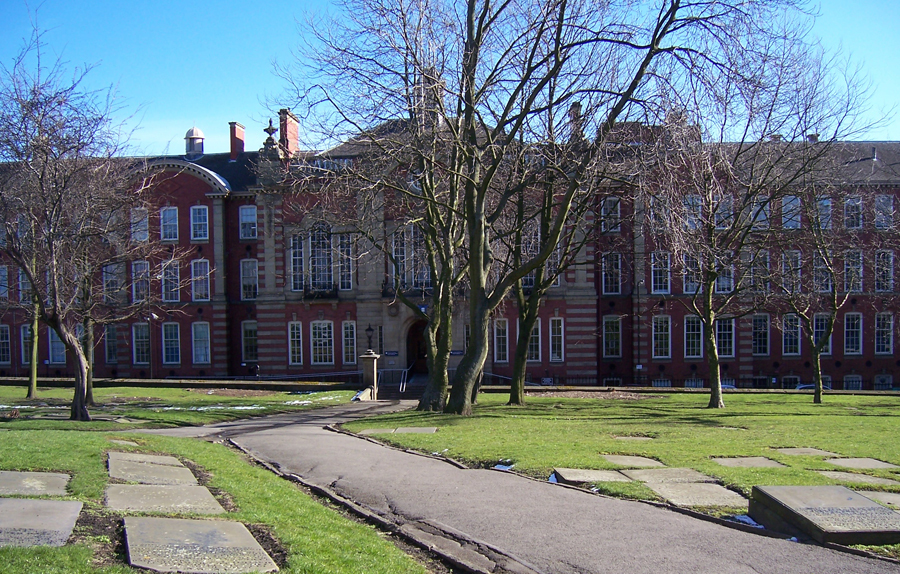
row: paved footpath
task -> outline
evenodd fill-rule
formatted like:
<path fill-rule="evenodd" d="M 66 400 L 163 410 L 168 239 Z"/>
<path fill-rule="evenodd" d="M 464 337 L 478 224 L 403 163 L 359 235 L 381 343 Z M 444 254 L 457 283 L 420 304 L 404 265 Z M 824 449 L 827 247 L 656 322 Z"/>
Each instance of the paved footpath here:
<path fill-rule="evenodd" d="M 461 559 L 488 572 L 538 572 L 544 574 L 595 573 L 688 573 L 692 574 L 769 573 L 900 574 L 899 564 L 851 555 L 821 547 L 765 537 L 736 530 L 643 503 L 608 498 L 499 471 L 459 469 L 452 464 L 378 445 L 365 439 L 323 429 L 325 425 L 400 408 L 396 403 L 361 403 L 198 428 L 184 428 L 150 432 L 179 436 L 223 436 L 287 473 L 296 474 L 309 484 L 326 488 L 393 523 L 451 552 L 455 546 Z"/>

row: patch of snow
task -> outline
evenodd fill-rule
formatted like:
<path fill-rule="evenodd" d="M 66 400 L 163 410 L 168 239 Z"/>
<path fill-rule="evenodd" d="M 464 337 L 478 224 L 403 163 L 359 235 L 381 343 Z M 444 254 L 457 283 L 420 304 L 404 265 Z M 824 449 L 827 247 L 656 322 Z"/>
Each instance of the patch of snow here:
<path fill-rule="evenodd" d="M 498 464 L 493 467 L 493 468 L 499 470 L 510 470 L 515 466 L 513 465 L 508 465 Z"/>
<path fill-rule="evenodd" d="M 752 527 L 757 528 L 764 529 L 765 527 L 757 522 L 747 515 L 736 515 L 728 518 L 731 520 L 745 524 Z"/>
<path fill-rule="evenodd" d="M 295 401 L 290 401 L 283 403 L 286 405 L 308 405 L 312 404 L 312 401 L 302 400 L 293 400 Z"/>

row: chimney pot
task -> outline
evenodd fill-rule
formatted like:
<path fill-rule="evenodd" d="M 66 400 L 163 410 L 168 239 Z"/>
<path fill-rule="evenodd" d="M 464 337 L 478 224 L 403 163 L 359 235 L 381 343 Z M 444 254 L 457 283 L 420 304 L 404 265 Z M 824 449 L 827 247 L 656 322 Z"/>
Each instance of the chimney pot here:
<path fill-rule="evenodd" d="M 244 152 L 245 138 L 245 127 L 237 122 L 229 122 L 230 130 L 230 161 L 236 161 L 239 156 Z"/>
<path fill-rule="evenodd" d="M 279 110 L 280 129 L 279 130 L 279 143 L 282 150 L 288 157 L 292 157 L 298 154 L 299 150 L 299 119 L 288 109 L 284 108 Z"/>

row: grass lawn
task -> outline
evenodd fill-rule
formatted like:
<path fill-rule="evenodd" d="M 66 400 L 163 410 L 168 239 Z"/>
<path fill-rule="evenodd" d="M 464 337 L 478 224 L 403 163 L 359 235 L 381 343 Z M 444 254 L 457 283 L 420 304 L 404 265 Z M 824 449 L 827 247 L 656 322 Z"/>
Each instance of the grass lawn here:
<path fill-rule="evenodd" d="M 813 470 L 845 470 L 824 462 L 824 457 L 786 456 L 773 449 L 784 447 L 814 447 L 848 457 L 871 457 L 900 466 L 900 397 L 825 395 L 823 405 L 812 404 L 812 395 L 786 394 L 725 394 L 727 409 L 707 410 L 707 394 L 675 393 L 635 399 L 528 397 L 526 407 L 505 406 L 506 394 L 481 394 L 473 416 L 465 417 L 408 411 L 347 423 L 344 428 L 356 432 L 366 428 L 439 427 L 436 434 L 387 434 L 374 436 L 395 445 L 430 453 L 438 453 L 479 467 L 514 463 L 513 470 L 538 478 L 548 478 L 554 467 L 594 469 L 618 469 L 598 455 L 605 454 L 638 455 L 653 458 L 670 467 L 688 467 L 718 479 L 725 486 L 749 496 L 753 485 L 815 485 L 836 484 Z M 656 495 L 642 484 L 608 482 L 594 485 L 599 491 L 613 496 L 657 500 Z M 786 465 L 782 468 L 732 468 L 719 465 L 712 457 L 763 456 Z M 900 486 L 848 485 L 858 489 L 900 492 Z M 855 471 L 900 480 L 900 473 L 886 470 Z M 620 440 L 624 436 L 653 437 L 650 441 Z"/>
<path fill-rule="evenodd" d="M 291 573 L 344 573 L 349 572 L 424 573 L 427 569 L 393 544 L 378 530 L 345 517 L 302 492 L 297 486 L 245 461 L 243 457 L 223 445 L 196 440 L 126 433 L 133 423 L 97 422 L 84 423 L 20 418 L 0 421 L 0 469 L 63 472 L 72 475 L 67 499 L 84 501 L 85 506 L 75 532 L 79 543 L 60 548 L 0 548 L 0 561 L 4 574 L 59 573 L 112 573 L 137 572 L 124 563 L 120 524 L 122 514 L 112 513 L 102 507 L 104 489 L 108 482 L 104 454 L 109 450 L 170 454 L 192 461 L 202 469 L 201 478 L 230 511 L 225 518 L 251 525 L 259 540 L 259 532 L 271 534 L 272 545 L 283 551 L 281 571 Z M 310 407 L 349 400 L 350 393 L 321 393 L 302 396 L 276 393 L 263 396 L 227 397 L 182 391 L 149 389 L 97 389 L 98 401 L 118 401 L 110 413 L 147 421 L 146 426 L 193 424 L 249 415 L 247 410 L 220 409 L 192 410 L 213 406 L 264 406 L 252 414 Z M 23 389 L 0 388 L 0 416 L 16 405 L 22 418 L 47 408 L 23 409 L 27 402 L 15 399 Z M 71 391 L 41 389 L 41 401 L 53 404 L 57 398 L 67 398 Z M 140 446 L 134 448 L 109 442 L 112 438 L 136 441 Z M 123 396 L 140 396 L 139 401 L 122 401 Z M 308 401 L 309 405 L 287 404 L 292 401 Z M 164 410 L 169 405 L 181 410 Z M 106 412 L 100 407 L 92 413 Z"/>

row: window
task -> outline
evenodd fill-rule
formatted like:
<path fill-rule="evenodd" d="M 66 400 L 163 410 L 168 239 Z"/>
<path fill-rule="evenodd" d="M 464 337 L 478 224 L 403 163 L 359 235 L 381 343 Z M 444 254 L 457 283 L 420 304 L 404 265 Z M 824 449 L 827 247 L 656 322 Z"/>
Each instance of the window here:
<path fill-rule="evenodd" d="M 302 365 L 302 359 L 303 355 L 302 350 L 302 323 L 298 322 L 290 322 L 288 326 L 289 360 L 289 365 Z"/>
<path fill-rule="evenodd" d="M 828 198 L 823 198 L 818 200 L 817 201 L 817 212 L 818 224 L 820 229 L 831 229 L 832 213 L 832 201 Z"/>
<path fill-rule="evenodd" d="M 761 230 L 769 228 L 769 221 L 770 201 L 768 197 L 760 197 L 758 196 L 753 198 L 751 216 L 752 218 L 751 225 L 754 230 Z"/>
<path fill-rule="evenodd" d="M 2 265 L 0 268 L 0 299 L 5 300 L 9 298 L 9 281 L 8 266 Z"/>
<path fill-rule="evenodd" d="M 692 231 L 700 229 L 702 220 L 702 198 L 698 195 L 688 195 L 683 200 L 683 206 L 685 211 L 684 220 L 685 229 Z"/>
<path fill-rule="evenodd" d="M 464 351 L 468 351 L 469 346 L 471 338 L 471 328 L 468 323 L 464 325 Z M 382 333 L 381 326 L 379 326 L 379 337 Z M 378 352 L 381 354 L 381 351 Z"/>
<path fill-rule="evenodd" d="M 893 251 L 888 251 L 882 250 L 875 253 L 875 292 L 893 292 L 894 255 Z"/>
<path fill-rule="evenodd" d="M 0 325 L 0 364 L 11 364 L 11 350 L 10 329 L 9 325 Z"/>
<path fill-rule="evenodd" d="M 304 287 L 304 278 L 303 280 L 304 266 L 303 237 L 299 235 L 293 235 L 290 240 L 290 253 L 289 253 L 291 268 L 291 291 L 302 291 Z"/>
<path fill-rule="evenodd" d="M 562 362 L 564 359 L 564 325 L 563 318 L 557 317 L 550 318 L 550 362 Z"/>
<path fill-rule="evenodd" d="M 424 237 L 420 228 L 416 226 L 410 226 L 408 235 L 407 256 L 407 262 L 406 271 L 408 275 L 403 280 L 414 289 L 427 289 L 431 288 L 430 268 L 427 261 Z M 537 252 L 540 240 L 538 233 L 529 238 L 533 243 L 524 247 L 526 253 Z"/>
<path fill-rule="evenodd" d="M 797 250 L 788 250 L 783 255 L 782 269 L 783 273 L 783 288 L 788 293 L 799 293 L 801 290 L 801 252 Z"/>
<path fill-rule="evenodd" d="M 816 253 L 814 257 L 813 274 L 813 279 L 816 290 L 821 293 L 827 293 L 832 291 L 833 287 L 833 276 L 830 265 L 830 253 L 824 256 L 820 253 Z"/>
<path fill-rule="evenodd" d="M 132 296 L 133 302 L 139 302 L 148 299 L 150 288 L 149 265 L 148 261 L 136 261 L 132 263 Z"/>
<path fill-rule="evenodd" d="M 531 362 L 541 362 L 541 319 L 537 318 L 535 323 L 529 335 L 526 352 L 526 361 Z"/>
<path fill-rule="evenodd" d="M 180 270 L 178 260 L 170 260 L 163 263 L 162 268 L 162 299 L 166 302 L 176 302 L 180 300 L 180 291 L 179 287 L 180 279 Z"/>
<path fill-rule="evenodd" d="M 671 320 L 669 316 L 654 316 L 652 320 L 652 346 L 653 358 L 671 358 L 671 338 L 670 334 Z"/>
<path fill-rule="evenodd" d="M 522 262 L 527 261 L 534 257 L 540 249 L 540 234 L 537 225 L 528 225 L 522 234 L 521 255 Z M 531 289 L 534 287 L 536 272 L 532 271 L 522 277 L 521 281 L 523 289 Z"/>
<path fill-rule="evenodd" d="M 208 241 L 209 235 L 208 208 L 205 206 L 192 206 L 190 210 L 191 222 L 191 241 Z"/>
<path fill-rule="evenodd" d="M 210 330 L 209 323 L 203 322 L 192 323 L 191 329 L 192 339 L 192 364 L 211 364 L 211 349 Z"/>
<path fill-rule="evenodd" d="M 725 319 L 720 319 L 716 320 L 716 333 L 718 353 L 720 357 L 735 357 L 735 321 L 732 317 Z"/>
<path fill-rule="evenodd" d="M 105 303 L 114 304 L 119 302 L 124 276 L 124 265 L 119 262 L 114 264 L 108 264 L 103 266 L 101 271 L 103 286 L 103 297 Z"/>
<path fill-rule="evenodd" d="M 178 234 L 178 211 L 177 207 L 165 207 L 160 210 L 160 239 L 163 241 L 177 241 L 179 237 Z"/>
<path fill-rule="evenodd" d="M 703 357 L 703 351 L 702 322 L 700 317 L 691 315 L 685 317 L 684 330 L 684 354 L 685 358 L 690 358 L 694 359 Z"/>
<path fill-rule="evenodd" d="M 131 210 L 131 235 L 132 241 L 139 242 L 145 242 L 149 240 L 149 229 L 148 212 L 146 208 L 136 208 Z"/>
<path fill-rule="evenodd" d="M 757 314 L 752 316 L 751 352 L 755 356 L 767 356 L 770 352 L 770 333 L 769 316 L 765 314 Z"/>
<path fill-rule="evenodd" d="M 178 364 L 181 362 L 180 351 L 180 331 L 179 324 L 175 323 L 162 323 L 162 334 L 163 364 Z"/>
<path fill-rule="evenodd" d="M 342 325 L 342 339 L 343 361 L 344 364 L 356 364 L 357 360 L 356 343 L 356 323 L 353 321 L 345 321 Z"/>
<path fill-rule="evenodd" d="M 750 287 L 753 292 L 760 293 L 768 293 L 770 289 L 770 284 L 769 277 L 770 273 L 769 264 L 769 255 L 768 251 L 761 251 L 753 254 L 750 266 Z"/>
<path fill-rule="evenodd" d="M 724 196 L 719 200 L 714 214 L 715 224 L 715 228 L 718 230 L 723 230 L 727 229 L 732 225 L 733 219 L 733 198 L 729 196 Z"/>
<path fill-rule="evenodd" d="M 617 253 L 607 253 L 602 256 L 601 264 L 602 266 L 602 282 L 603 294 L 621 294 L 621 254 Z"/>
<path fill-rule="evenodd" d="M 256 321 L 244 321 L 241 325 L 242 359 L 244 363 L 254 363 L 258 361 L 258 340 L 257 325 Z"/>
<path fill-rule="evenodd" d="M 209 264 L 208 260 L 196 260 L 191 263 L 192 275 L 192 301 L 208 301 L 210 298 L 210 277 Z"/>
<path fill-rule="evenodd" d="M 892 390 L 893 386 L 893 376 L 889 374 L 879 374 L 874 377 L 873 384 L 873 390 Z"/>
<path fill-rule="evenodd" d="M 826 332 L 830 331 L 831 325 L 831 316 L 827 314 L 815 314 L 813 318 L 813 340 L 817 347 L 819 343 L 824 337 Z M 821 354 L 831 355 L 832 350 L 832 337 L 830 332 L 829 334 L 828 339 L 822 347 Z"/>
<path fill-rule="evenodd" d="M 717 293 L 731 293 L 734 289 L 734 271 L 733 266 L 727 261 L 730 259 L 730 255 L 726 258 L 716 258 L 716 270 L 717 272 L 715 288 Z"/>
<path fill-rule="evenodd" d="M 601 207 L 601 229 L 603 233 L 621 232 L 620 206 L 620 202 L 619 198 L 612 197 L 608 197 L 603 199 Z"/>
<path fill-rule="evenodd" d="M 843 390 L 862 390 L 862 379 L 861 375 L 845 375 L 843 381 Z"/>
<path fill-rule="evenodd" d="M 666 294 L 670 292 L 670 255 L 666 252 L 655 252 L 651 254 L 651 292 L 655 294 Z"/>
<path fill-rule="evenodd" d="M 874 342 L 875 350 L 875 354 L 883 355 L 889 355 L 893 354 L 893 315 L 890 313 L 876 313 L 875 318 L 875 337 Z"/>
<path fill-rule="evenodd" d="M 619 358 L 622 356 L 621 323 L 621 318 L 618 316 L 607 316 L 603 318 L 603 354 L 604 358 Z"/>
<path fill-rule="evenodd" d="M 494 322 L 494 362 L 508 362 L 508 319 L 496 319 Z"/>
<path fill-rule="evenodd" d="M 258 295 L 258 261 L 255 259 L 245 259 L 240 262 L 241 300 L 255 300 Z"/>
<path fill-rule="evenodd" d="M 859 313 L 846 313 L 844 319 L 844 353 L 848 355 L 858 355 L 862 354 L 862 315 Z"/>
<path fill-rule="evenodd" d="M 844 290 L 847 292 L 862 292 L 863 267 L 863 256 L 861 250 L 851 250 L 846 252 L 844 260 Z"/>
<path fill-rule="evenodd" d="M 31 325 L 22 325 L 20 328 L 21 354 L 22 352 L 21 360 L 22 364 L 27 365 L 31 363 L 32 345 L 33 340 L 32 335 Z"/>
<path fill-rule="evenodd" d="M 63 342 L 55 330 L 48 327 L 47 331 L 48 337 L 49 352 L 48 356 L 50 364 L 65 364 L 66 360 L 66 350 Z"/>
<path fill-rule="evenodd" d="M 104 328 L 104 351 L 106 364 L 118 364 L 118 334 L 116 325 L 106 325 Z"/>
<path fill-rule="evenodd" d="M 311 364 L 316 365 L 334 364 L 333 343 L 333 323 L 330 321 L 313 321 L 311 324 L 311 353 L 312 355 Z"/>
<path fill-rule="evenodd" d="M 333 267 L 331 237 L 330 229 L 324 226 L 318 226 L 312 232 L 310 236 L 310 287 L 314 290 L 329 290 L 333 289 Z"/>
<path fill-rule="evenodd" d="M 19 296 L 19 302 L 28 302 L 31 300 L 32 292 L 32 285 L 27 275 L 23 269 L 19 269 L 18 274 Z"/>
<path fill-rule="evenodd" d="M 240 239 L 257 239 L 257 207 L 253 205 L 244 205 L 239 208 L 239 217 Z"/>
<path fill-rule="evenodd" d="M 789 195 L 782 198 L 782 225 L 783 229 L 799 229 L 801 224 L 801 206 L 799 197 Z"/>
<path fill-rule="evenodd" d="M 150 364 L 150 346 L 149 323 L 137 323 L 132 326 L 132 339 L 133 361 L 135 365 Z"/>
<path fill-rule="evenodd" d="M 889 195 L 879 195 L 875 197 L 874 214 L 874 224 L 876 229 L 881 230 L 890 230 L 893 226 L 893 196 Z"/>
<path fill-rule="evenodd" d="M 350 234 L 343 233 L 338 236 L 339 248 L 339 290 L 352 290 L 352 246 Z"/>
<path fill-rule="evenodd" d="M 684 261 L 683 293 L 687 294 L 695 294 L 699 292 L 701 288 L 701 281 L 702 277 L 701 272 L 700 259 L 694 255 L 684 254 Z"/>
<path fill-rule="evenodd" d="M 783 317 L 783 355 L 792 356 L 800 354 L 800 324 L 799 317 L 795 314 L 788 314 Z"/>
<path fill-rule="evenodd" d="M 857 197 L 846 198 L 844 205 L 844 226 L 848 229 L 862 229 L 862 207 L 861 198 Z"/>

